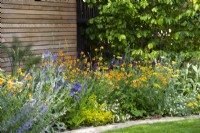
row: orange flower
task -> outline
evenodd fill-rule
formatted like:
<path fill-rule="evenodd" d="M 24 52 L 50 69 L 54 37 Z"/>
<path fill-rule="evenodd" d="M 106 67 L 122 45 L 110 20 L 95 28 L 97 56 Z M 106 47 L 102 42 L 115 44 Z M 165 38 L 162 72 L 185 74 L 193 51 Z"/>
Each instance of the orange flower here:
<path fill-rule="evenodd" d="M 67 78 L 67 76 L 64 76 L 65 81 Z"/>
<path fill-rule="evenodd" d="M 84 52 L 82 50 L 80 54 L 83 55 L 84 55 Z"/>
<path fill-rule="evenodd" d="M 30 93 L 29 92 L 27 96 L 30 97 L 33 95 Z"/>
<path fill-rule="evenodd" d="M 21 72 L 20 74 L 23 78 L 25 75 L 25 74 Z"/>
<path fill-rule="evenodd" d="M 62 50 L 59 50 L 58 54 L 61 56 L 64 56 L 64 54 Z"/>
<path fill-rule="evenodd" d="M 22 89 L 20 88 L 19 87 L 18 92 L 22 92 Z"/>
<path fill-rule="evenodd" d="M 10 90 L 12 86 L 11 83 L 7 83 L 7 86 Z"/>
<path fill-rule="evenodd" d="M 30 75 L 28 75 L 28 79 L 31 80 L 32 80 L 32 76 Z"/>
<path fill-rule="evenodd" d="M 0 78 L 0 84 L 1 86 L 4 82 L 4 79 Z"/>
<path fill-rule="evenodd" d="M 16 87 L 11 88 L 14 90 L 12 91 L 16 91 Z"/>

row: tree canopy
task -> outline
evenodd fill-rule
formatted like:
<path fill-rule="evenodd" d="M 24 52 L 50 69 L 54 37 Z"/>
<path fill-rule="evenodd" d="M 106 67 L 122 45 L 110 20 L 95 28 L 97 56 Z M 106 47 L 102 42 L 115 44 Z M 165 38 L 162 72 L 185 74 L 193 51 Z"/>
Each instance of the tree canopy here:
<path fill-rule="evenodd" d="M 152 1 L 144 0 L 85 0 L 90 6 L 94 6 L 98 7 L 99 15 L 96 17 L 89 20 L 89 28 L 87 31 L 91 39 L 111 45 L 115 47 L 120 51 L 124 51 L 124 49 L 128 44 L 131 49 L 147 48 L 149 49 L 170 50 L 176 51 L 187 50 L 196 50 L 200 49 L 200 0 L 150 0 Z"/>

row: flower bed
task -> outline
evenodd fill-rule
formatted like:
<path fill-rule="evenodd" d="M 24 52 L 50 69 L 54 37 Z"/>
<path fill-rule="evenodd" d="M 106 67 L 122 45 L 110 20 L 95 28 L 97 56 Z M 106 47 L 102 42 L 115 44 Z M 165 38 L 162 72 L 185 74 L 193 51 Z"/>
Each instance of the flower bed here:
<path fill-rule="evenodd" d="M 178 63 L 163 58 L 157 61 L 136 59 L 132 60 L 118 56 L 109 61 L 105 61 L 102 55 L 103 47 L 98 48 L 100 49 L 96 49 L 96 56 L 92 58 L 87 57 L 82 51 L 80 59 L 73 59 L 61 51 L 57 54 L 53 54 L 46 50 L 43 56 L 43 61 L 40 68 L 32 68 L 27 72 L 19 68 L 14 75 L 5 75 L 1 70 L 0 79 L 0 129 L 1 132 L 40 132 L 70 129 L 77 128 L 80 126 L 94 126 L 103 125 L 108 123 L 119 122 L 134 119 L 145 118 L 151 116 L 181 116 L 199 113 L 199 107 L 200 94 L 199 90 L 200 84 L 200 66 L 188 64 L 184 67 L 180 68 Z"/>

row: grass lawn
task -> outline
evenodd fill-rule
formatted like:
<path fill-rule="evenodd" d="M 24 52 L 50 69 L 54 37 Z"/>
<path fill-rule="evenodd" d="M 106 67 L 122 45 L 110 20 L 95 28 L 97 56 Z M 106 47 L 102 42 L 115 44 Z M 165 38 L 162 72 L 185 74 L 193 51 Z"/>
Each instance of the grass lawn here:
<path fill-rule="evenodd" d="M 172 122 L 158 123 L 150 124 L 138 125 L 129 127 L 116 130 L 108 131 L 103 133 L 200 133 L 200 119 L 195 119 L 193 120 L 185 120 Z"/>

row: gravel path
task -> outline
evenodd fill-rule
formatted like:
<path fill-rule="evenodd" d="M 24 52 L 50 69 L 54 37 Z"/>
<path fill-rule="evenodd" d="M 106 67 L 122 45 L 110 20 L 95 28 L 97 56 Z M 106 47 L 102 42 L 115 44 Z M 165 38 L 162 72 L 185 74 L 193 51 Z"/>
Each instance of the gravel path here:
<path fill-rule="evenodd" d="M 190 119 L 200 119 L 200 115 L 192 115 L 194 116 L 180 117 L 165 117 L 153 119 L 137 120 L 133 121 L 129 121 L 122 123 L 116 123 L 103 126 L 93 127 L 89 127 L 78 129 L 75 130 L 62 132 L 63 133 L 99 133 L 103 131 L 111 130 L 116 129 L 123 128 L 135 125 L 146 124 L 148 124 L 160 122 L 165 122 L 176 121 Z"/>

